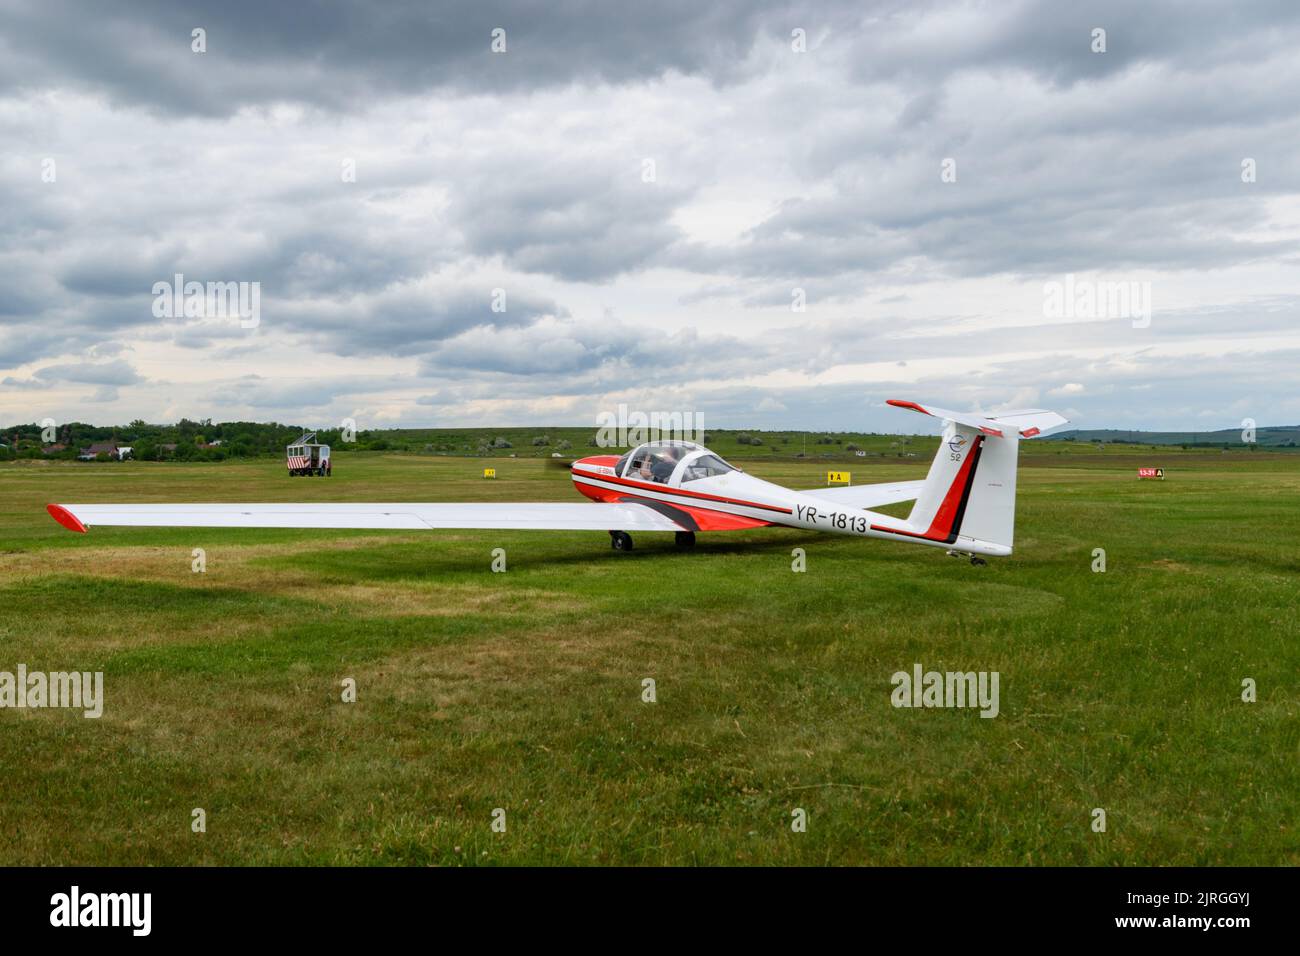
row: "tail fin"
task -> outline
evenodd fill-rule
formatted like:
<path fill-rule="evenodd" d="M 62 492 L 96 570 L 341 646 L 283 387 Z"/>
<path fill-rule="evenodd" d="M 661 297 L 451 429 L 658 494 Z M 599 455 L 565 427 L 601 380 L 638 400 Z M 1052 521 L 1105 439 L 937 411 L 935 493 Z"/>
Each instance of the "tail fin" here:
<path fill-rule="evenodd" d="M 1040 410 L 1019 410 L 986 417 L 975 413 L 962 413 L 891 399 L 888 404 L 913 410 L 946 420 L 941 441 L 922 490 L 907 520 L 907 535 L 984 554 L 1011 554 L 1014 537 L 1015 499 L 1019 440 L 1023 437 L 1033 437 L 1068 420 L 1052 412 Z"/>

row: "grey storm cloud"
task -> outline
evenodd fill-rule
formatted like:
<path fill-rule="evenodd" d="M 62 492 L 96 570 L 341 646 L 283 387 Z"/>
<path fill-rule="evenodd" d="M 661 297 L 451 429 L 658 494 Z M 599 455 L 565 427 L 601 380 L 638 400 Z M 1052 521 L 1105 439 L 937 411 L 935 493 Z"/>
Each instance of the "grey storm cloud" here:
<path fill-rule="evenodd" d="M 1273 0 L 1228 7 L 1211 0 L 1167 0 L 1137 4 L 1121 0 L 1094 0 L 1086 4 L 1065 4 L 1052 0 L 984 0 L 966 4 L 893 4 L 884 22 L 854 35 L 855 73 L 859 79 L 910 77 L 927 79 L 982 70 L 1020 70 L 1063 84 L 1104 77 L 1141 64 L 1181 61 L 1209 69 L 1250 49 L 1261 55 L 1290 48 L 1279 27 L 1300 25 L 1300 9 L 1288 0 Z M 1092 31 L 1098 27 L 1106 31 L 1106 55 L 1093 54 Z"/>
<path fill-rule="evenodd" d="M 562 165 L 539 157 L 522 169 L 501 164 L 476 171 L 472 179 L 459 185 L 452 206 L 453 216 L 462 226 L 470 251 L 484 256 L 500 255 L 506 263 L 520 271 L 549 274 L 568 280 L 597 282 L 653 264 L 665 250 L 682 237 L 670 221 L 676 207 L 685 199 L 685 189 L 641 180 L 641 165 L 629 156 L 618 176 L 612 170 L 603 177 L 581 162 L 570 161 Z"/>
<path fill-rule="evenodd" d="M 724 82 L 745 73 L 747 58 L 759 38 L 787 40 L 794 26 L 849 48 L 857 80 L 902 79 L 923 82 L 976 70 L 1022 70 L 1061 84 L 1102 77 L 1140 64 L 1194 58 L 1208 69 L 1248 49 L 1267 54 L 1288 47 L 1279 26 L 1294 26 L 1300 13 L 1289 0 L 1271 0 L 1234 8 L 1204 1 L 1135 3 L 1107 0 L 1074 7 L 1046 0 L 1011 2 L 749 2 L 730 0 L 706 4 L 682 0 L 639 6 L 591 1 L 556 4 L 396 1 L 377 6 L 358 0 L 307 0 L 289 5 L 233 0 L 219 4 L 146 0 L 99 8 L 92 18 L 76 0 L 6 1 L 0 4 L 0 36 L 5 37 L 0 91 L 26 92 L 69 85 L 107 95 L 116 103 L 198 115 L 225 115 L 245 106 L 294 100 L 341 109 L 373 97 L 415 94 L 438 89 L 477 92 L 526 90 L 575 83 L 647 81 L 671 71 Z M 1106 57 L 1091 54 L 1089 32 L 1099 25 L 1109 32 Z M 207 53 L 191 53 L 191 30 L 207 30 Z M 489 53 L 491 32 L 506 30 L 507 53 Z"/>
<path fill-rule="evenodd" d="M 789 36 L 789 24 L 827 25 L 849 21 L 854 4 L 759 3 L 729 0 L 706 4 L 683 0 L 644 5 L 615 4 L 592 0 L 553 4 L 401 1 L 377 6 L 360 0 L 307 0 L 287 5 L 238 0 L 214 4 L 145 0 L 99 9 L 93 18 L 74 0 L 44 0 L 38 5 L 9 0 L 0 5 L 0 36 L 5 38 L 0 90 L 33 90 L 68 85 L 105 94 L 117 103 L 198 115 L 226 115 L 244 106 L 296 100 L 336 109 L 352 108 L 369 97 L 416 94 L 444 88 L 475 92 L 525 90 L 577 82 L 626 82 L 651 79 L 670 71 L 724 79 L 740 72 L 757 35 Z M 197 26 L 207 30 L 207 53 L 191 53 L 191 31 Z M 506 53 L 490 53 L 492 30 L 505 29 Z"/>
<path fill-rule="evenodd" d="M 272 302 L 267 325 L 278 325 L 339 355 L 418 354 L 441 348 L 446 341 L 472 329 L 519 330 L 531 326 L 546 316 L 566 316 L 568 311 L 551 299 L 507 286 L 422 284 L 392 288 L 375 297 L 315 307 L 286 302 L 280 314 Z M 495 288 L 504 290 L 503 311 L 493 311 Z"/>
<path fill-rule="evenodd" d="M 261 411 L 267 409 L 306 409 L 317 410 L 331 404 L 342 394 L 373 391 L 393 386 L 393 379 L 364 376 L 352 376 L 324 379 L 315 378 L 306 380 L 276 380 L 257 375 L 248 375 L 221 383 L 213 392 L 212 403 L 224 407 L 245 407 Z"/>
<path fill-rule="evenodd" d="M 54 383 L 51 381 L 36 379 L 21 379 L 11 376 L 7 376 L 0 381 L 0 385 L 13 389 L 36 390 L 43 390 L 52 388 Z"/>
<path fill-rule="evenodd" d="M 143 380 L 130 364 L 122 360 L 108 361 L 110 362 L 64 364 L 47 366 L 39 369 L 33 374 L 36 379 L 51 382 L 65 382 L 102 385 L 131 385 Z"/>
<path fill-rule="evenodd" d="M 1166 77 L 1109 78 L 1094 94 L 1066 93 L 1058 111 L 1040 109 L 970 116 L 965 100 L 949 98 L 935 108 L 942 122 L 829 135 L 807 161 L 826 186 L 823 196 L 788 198 L 765 220 L 732 245 L 683 244 L 668 253 L 680 265 L 762 278 L 845 277 L 850 288 L 864 286 L 869 274 L 920 261 L 935 275 L 968 276 L 1136 268 L 1216 268 L 1300 253 L 1296 238 L 1263 234 L 1277 198 L 1300 191 L 1300 117 L 1285 105 L 1300 80 L 1300 67 L 1289 59 L 1266 72 L 1195 76 L 1175 84 Z M 1242 183 L 1240 166 L 1247 156 L 1268 172 L 1267 182 Z M 940 180 L 943 161 L 954 162 L 955 182 Z M 1169 116 L 1184 116 L 1171 130 Z M 1243 131 L 1258 124 L 1268 133 Z"/>
<path fill-rule="evenodd" d="M 420 370 L 429 376 L 444 375 L 451 370 L 470 373 L 501 373 L 513 376 L 541 375 L 562 377 L 571 388 L 574 375 L 587 376 L 589 381 L 623 379 L 633 384 L 652 380 L 659 384 L 724 370 L 736 371 L 742 364 L 771 355 L 769 347 L 730 336 L 703 336 L 691 328 L 672 333 L 606 320 L 582 322 L 570 321 L 541 323 L 519 330 L 477 328 L 442 343 L 425 357 Z"/>
<path fill-rule="evenodd" d="M 116 402 L 120 396 L 120 391 L 116 386 L 108 385 L 98 387 L 92 394 L 81 397 L 81 401 L 93 404 L 102 404 Z"/>

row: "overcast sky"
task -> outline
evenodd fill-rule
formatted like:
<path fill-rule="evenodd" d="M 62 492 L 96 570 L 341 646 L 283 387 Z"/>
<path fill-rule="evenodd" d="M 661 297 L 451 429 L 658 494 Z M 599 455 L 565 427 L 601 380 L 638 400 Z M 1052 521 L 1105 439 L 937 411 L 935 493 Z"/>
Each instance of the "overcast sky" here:
<path fill-rule="evenodd" d="M 326 427 L 351 417 L 362 427 L 588 424 L 613 408 L 698 412 L 713 427 L 924 430 L 924 421 L 883 406 L 891 396 L 957 408 L 1050 407 L 1082 427 L 1198 429 L 1300 423 L 1300 3 L 1162 2 L 706 3 L 246 2 L 0 0 L 0 421 L 273 420 Z M 158 317 L 153 289 L 180 273 L 187 281 L 259 283 L 257 326 L 230 315 Z M 1122 282 L 1152 309 L 1143 315 L 1053 313 L 1049 289 Z"/>

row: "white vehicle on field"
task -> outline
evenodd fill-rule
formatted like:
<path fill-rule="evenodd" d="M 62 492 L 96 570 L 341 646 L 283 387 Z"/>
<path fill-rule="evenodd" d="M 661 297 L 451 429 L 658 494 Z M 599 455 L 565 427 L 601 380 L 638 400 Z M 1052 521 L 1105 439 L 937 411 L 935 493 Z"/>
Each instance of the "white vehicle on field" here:
<path fill-rule="evenodd" d="M 286 447 L 286 462 L 290 476 L 331 476 L 330 446 L 317 443 L 315 433 L 305 433 L 298 441 Z"/>

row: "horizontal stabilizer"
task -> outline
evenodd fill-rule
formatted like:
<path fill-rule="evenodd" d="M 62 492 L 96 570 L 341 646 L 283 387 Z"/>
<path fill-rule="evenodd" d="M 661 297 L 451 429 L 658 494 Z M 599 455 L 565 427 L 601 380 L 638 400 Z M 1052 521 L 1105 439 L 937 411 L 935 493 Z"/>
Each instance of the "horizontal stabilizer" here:
<path fill-rule="evenodd" d="M 889 399 L 887 405 L 913 410 L 934 417 L 955 422 L 975 429 L 988 437 L 1033 437 L 1046 430 L 1068 422 L 1065 418 L 1053 412 L 1037 409 L 1009 411 L 986 416 L 971 412 L 960 412 L 929 406 L 925 406 L 909 401 Z"/>
<path fill-rule="evenodd" d="M 1068 419 L 1054 412 L 1038 409 L 1029 409 L 995 413 L 991 418 L 995 421 L 1006 424 L 1018 430 L 1023 438 L 1030 438 L 1048 430 L 1068 423 Z"/>

